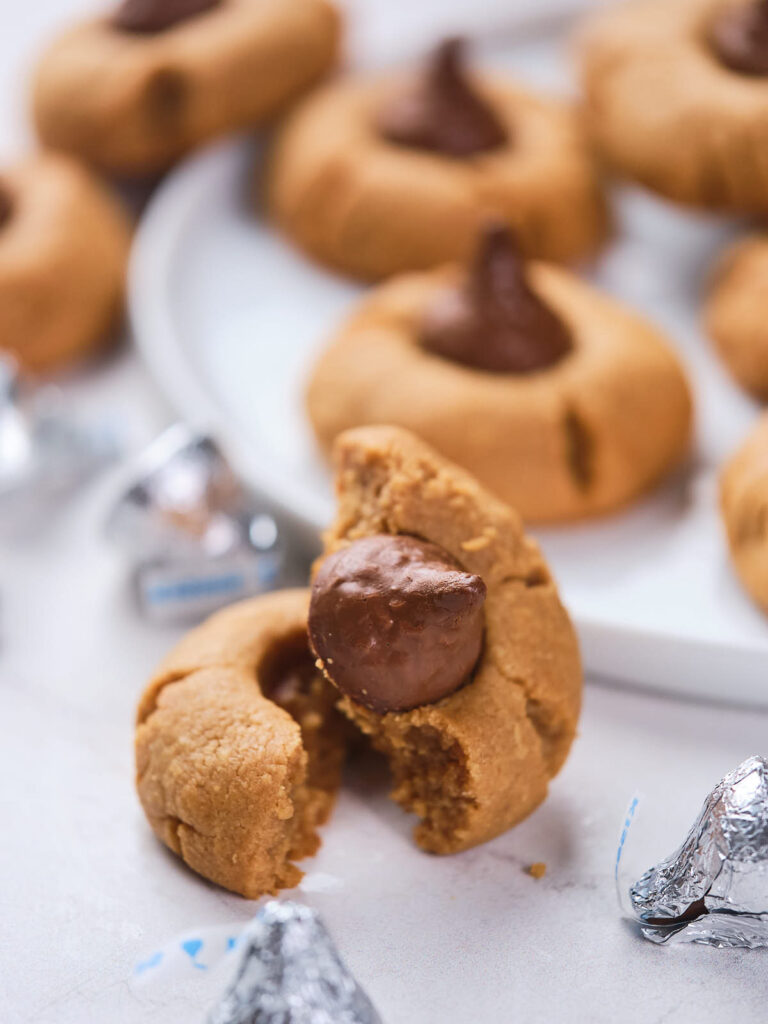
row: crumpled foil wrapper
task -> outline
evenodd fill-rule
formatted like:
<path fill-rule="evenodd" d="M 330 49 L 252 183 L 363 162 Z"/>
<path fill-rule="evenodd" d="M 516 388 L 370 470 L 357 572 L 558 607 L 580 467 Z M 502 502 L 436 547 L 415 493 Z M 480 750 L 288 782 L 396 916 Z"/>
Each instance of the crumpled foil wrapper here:
<path fill-rule="evenodd" d="M 72 494 L 118 455 L 122 445 L 115 431 L 105 423 L 85 423 L 78 418 L 59 390 L 51 386 L 36 389 L 22 387 L 15 364 L 7 357 L 0 357 L 0 531 L 11 536 L 29 534 L 53 518 L 62 500 Z"/>
<path fill-rule="evenodd" d="M 311 908 L 293 902 L 272 900 L 264 906 L 245 930 L 238 943 L 241 960 L 234 978 L 221 1000 L 208 1016 L 208 1024 L 381 1024 L 381 1019 L 368 997 L 346 968 L 319 916 Z"/>
<path fill-rule="evenodd" d="M 700 814 L 682 845 L 675 853 L 646 872 L 629 890 L 632 909 L 639 919 L 643 936 L 655 942 L 696 942 L 722 947 L 768 947 L 768 759 L 753 755 L 724 777 L 707 798 Z"/>
<path fill-rule="evenodd" d="M 106 535 L 132 560 L 134 587 L 140 609 L 146 618 L 161 624 L 195 622 L 226 604 L 291 583 L 285 529 L 241 481 L 212 437 L 178 423 L 159 436 L 138 459 L 133 478 L 118 499 L 106 522 Z"/>

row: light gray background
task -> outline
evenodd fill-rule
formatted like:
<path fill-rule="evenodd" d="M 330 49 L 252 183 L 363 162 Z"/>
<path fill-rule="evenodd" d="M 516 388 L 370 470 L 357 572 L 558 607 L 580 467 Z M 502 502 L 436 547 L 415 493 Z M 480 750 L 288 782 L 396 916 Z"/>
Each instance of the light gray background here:
<path fill-rule="evenodd" d="M 768 993 L 767 954 L 692 947 L 658 948 L 642 940 L 619 915 L 611 879 L 617 839 L 627 802 L 638 789 L 644 794 L 640 815 L 631 833 L 630 858 L 639 871 L 680 841 L 709 787 L 747 755 L 767 750 L 765 714 L 650 697 L 588 684 L 579 740 L 547 803 L 526 824 L 481 849 L 442 861 L 417 853 L 408 839 L 408 822 L 386 801 L 383 789 L 350 780 L 318 857 L 305 868 L 342 880 L 331 892 L 298 894 L 321 910 L 347 960 L 390 1024 L 438 1024 L 481 1021 L 572 1022 L 763 1021 Z M 0 1021 L 7 1022 L 151 1022 L 195 1024 L 201 1007 L 195 992 L 166 1006 L 157 990 L 142 999 L 127 983 L 134 962 L 190 926 L 244 922 L 256 907 L 207 885 L 187 872 L 150 837 L 132 791 L 131 725 L 137 690 L 173 635 L 141 624 L 127 601 L 121 564 L 98 535 L 116 480 L 107 475 L 63 511 L 35 544 L 0 548 L 2 639 L 0 662 Z M 0 149 L 4 155 L 17 152 L 25 134 L 17 76 L 52 25 L 85 5 L 77 0 L 39 0 L 25 5 L 3 4 L 0 22 Z M 169 417 L 133 355 L 126 350 L 88 375 L 65 384 L 84 412 L 121 416 L 135 445 L 152 435 Z M 548 874 L 536 883 L 522 869 L 534 859 L 547 862 Z"/>

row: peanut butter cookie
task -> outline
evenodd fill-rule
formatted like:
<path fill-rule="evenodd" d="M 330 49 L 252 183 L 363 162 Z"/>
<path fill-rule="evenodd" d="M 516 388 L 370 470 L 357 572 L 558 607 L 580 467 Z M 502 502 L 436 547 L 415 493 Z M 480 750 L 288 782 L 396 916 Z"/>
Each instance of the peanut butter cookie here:
<path fill-rule="evenodd" d="M 705 309 L 706 327 L 715 342 L 720 355 L 734 377 L 742 387 L 761 400 L 768 401 L 768 320 L 766 316 L 766 299 L 768 295 L 768 236 L 762 235 L 744 239 L 728 249 L 718 265 Z"/>
<path fill-rule="evenodd" d="M 561 268 L 537 263 L 525 266 L 504 228 L 493 227 L 486 230 L 471 270 L 451 267 L 395 278 L 367 296 L 318 359 L 307 389 L 307 410 L 316 435 L 325 450 L 344 429 L 370 424 L 395 424 L 409 429 L 474 474 L 480 482 L 518 510 L 526 520 L 551 521 L 570 520 L 614 510 L 649 490 L 686 455 L 691 425 L 691 397 L 682 367 L 663 337 L 651 325 Z"/>
<path fill-rule="evenodd" d="M 745 588 L 760 607 L 768 614 L 768 416 L 764 416 L 742 446 L 726 465 L 721 476 L 721 506 L 733 563 Z"/>
<path fill-rule="evenodd" d="M 576 637 L 537 545 L 526 537 L 518 515 L 486 492 L 469 476 L 406 431 L 386 426 L 349 431 L 336 442 L 338 515 L 326 538 L 326 552 L 316 568 L 309 615 L 310 641 L 324 673 L 344 695 L 339 706 L 388 758 L 394 777 L 393 799 L 421 819 L 414 836 L 421 848 L 440 855 L 461 851 L 495 837 L 531 813 L 545 798 L 549 781 L 563 764 L 574 736 L 580 707 L 582 677 Z"/>
<path fill-rule="evenodd" d="M 351 721 L 387 756 L 395 778 L 394 799 L 421 818 L 415 838 L 423 850 L 450 854 L 486 841 L 520 821 L 545 799 L 548 783 L 568 755 L 580 709 L 582 676 L 576 636 L 537 545 L 525 536 L 518 516 L 407 431 L 384 427 L 347 432 L 337 443 L 339 513 L 326 538 L 326 552 L 316 567 L 312 592 L 286 591 L 234 605 L 189 634 L 165 660 L 140 699 L 136 737 L 137 786 L 142 805 L 155 833 L 196 872 L 249 898 L 296 884 L 301 875 L 291 861 L 313 853 L 319 842 L 315 828 L 327 818 L 337 789 Z"/>
<path fill-rule="evenodd" d="M 583 32 L 581 46 L 587 117 L 595 140 L 604 158 L 616 171 L 674 200 L 718 210 L 768 212 L 768 4 L 763 0 L 641 0 L 596 14 Z"/>
<path fill-rule="evenodd" d="M 315 668 L 306 642 L 308 591 L 293 589 L 233 605 L 187 635 L 162 664 L 140 701 L 136 737 L 137 788 L 146 816 L 158 837 L 199 874 L 250 899 L 297 884 L 302 874 L 291 862 L 314 853 L 320 842 L 315 828 L 327 819 L 334 801 L 344 755 L 345 722 L 333 708 L 338 695 Z"/>
<path fill-rule="evenodd" d="M 46 154 L 29 158 L 18 165 L 0 171 L 0 349 L 10 352 L 23 368 L 34 371 L 49 371 L 86 355 L 104 344 L 121 311 L 124 277 L 130 239 L 129 223 L 120 205 L 91 173 L 68 157 Z"/>
<path fill-rule="evenodd" d="M 347 80 L 327 86 L 306 100 L 289 116 L 275 143 L 267 185 L 268 206 L 275 220 L 291 238 L 317 259 L 357 278 L 378 279 L 406 270 L 428 268 L 449 260 L 468 258 L 480 224 L 492 214 L 514 228 L 526 253 L 558 260 L 574 260 L 595 253 L 607 233 L 606 207 L 595 166 L 575 112 L 562 102 L 538 96 L 502 77 L 468 78 L 461 65 L 459 44 L 455 40 L 441 46 L 429 67 L 415 77 Z"/>
<path fill-rule="evenodd" d="M 339 18 L 328 0 L 125 0 L 112 14 L 74 27 L 54 42 L 39 62 L 34 89 L 34 116 L 40 138 L 47 146 L 69 151 L 112 172 L 127 175 L 144 175 L 162 171 L 186 152 L 222 134 L 262 123 L 324 74 L 335 62 L 339 40 Z"/>

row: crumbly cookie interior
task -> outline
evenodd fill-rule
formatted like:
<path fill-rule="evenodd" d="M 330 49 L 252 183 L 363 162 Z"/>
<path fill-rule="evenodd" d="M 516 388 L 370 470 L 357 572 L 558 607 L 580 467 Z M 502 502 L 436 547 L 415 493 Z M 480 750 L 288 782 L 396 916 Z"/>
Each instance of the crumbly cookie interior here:
<path fill-rule="evenodd" d="M 475 802 L 467 793 L 469 779 L 465 753 L 457 742 L 442 734 L 431 724 L 418 725 L 398 714 L 378 715 L 344 698 L 340 706 L 354 723 L 370 740 L 372 746 L 386 757 L 393 778 L 392 799 L 406 811 L 416 814 L 420 820 L 414 831 L 414 837 L 420 847 L 428 852 L 445 853 L 452 850 L 456 835 L 463 831 L 470 810 Z"/>
<path fill-rule="evenodd" d="M 267 652 L 257 668 L 257 673 L 263 694 L 287 712 L 299 725 L 303 747 L 307 756 L 306 777 L 293 789 L 294 817 L 294 836 L 289 856 L 298 859 L 311 855 L 318 849 L 320 842 L 316 829 L 326 821 L 330 814 L 339 784 L 345 753 L 348 723 L 336 709 L 338 693 L 316 668 L 304 633 L 298 633 L 285 639 Z"/>

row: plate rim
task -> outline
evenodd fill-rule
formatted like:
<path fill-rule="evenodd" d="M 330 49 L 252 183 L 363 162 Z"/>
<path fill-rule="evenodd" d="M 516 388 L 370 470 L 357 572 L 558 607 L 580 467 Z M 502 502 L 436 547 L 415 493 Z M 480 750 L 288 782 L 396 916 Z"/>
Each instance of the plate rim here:
<path fill-rule="evenodd" d="M 186 357 L 183 342 L 176 327 L 167 298 L 174 257 L 187 222 L 196 210 L 201 191 L 209 180 L 216 180 L 232 163 L 241 161 L 244 148 L 255 149 L 252 139 L 239 135 L 212 144 L 187 158 L 163 179 L 145 208 L 134 235 L 129 261 L 126 292 L 128 319 L 132 335 L 141 357 L 153 379 L 173 408 L 191 427 L 211 434 L 255 490 L 292 521 L 295 526 L 315 540 L 328 523 L 327 507 L 291 482 L 268 452 L 241 438 L 228 421 L 219 403 L 206 389 Z"/>

